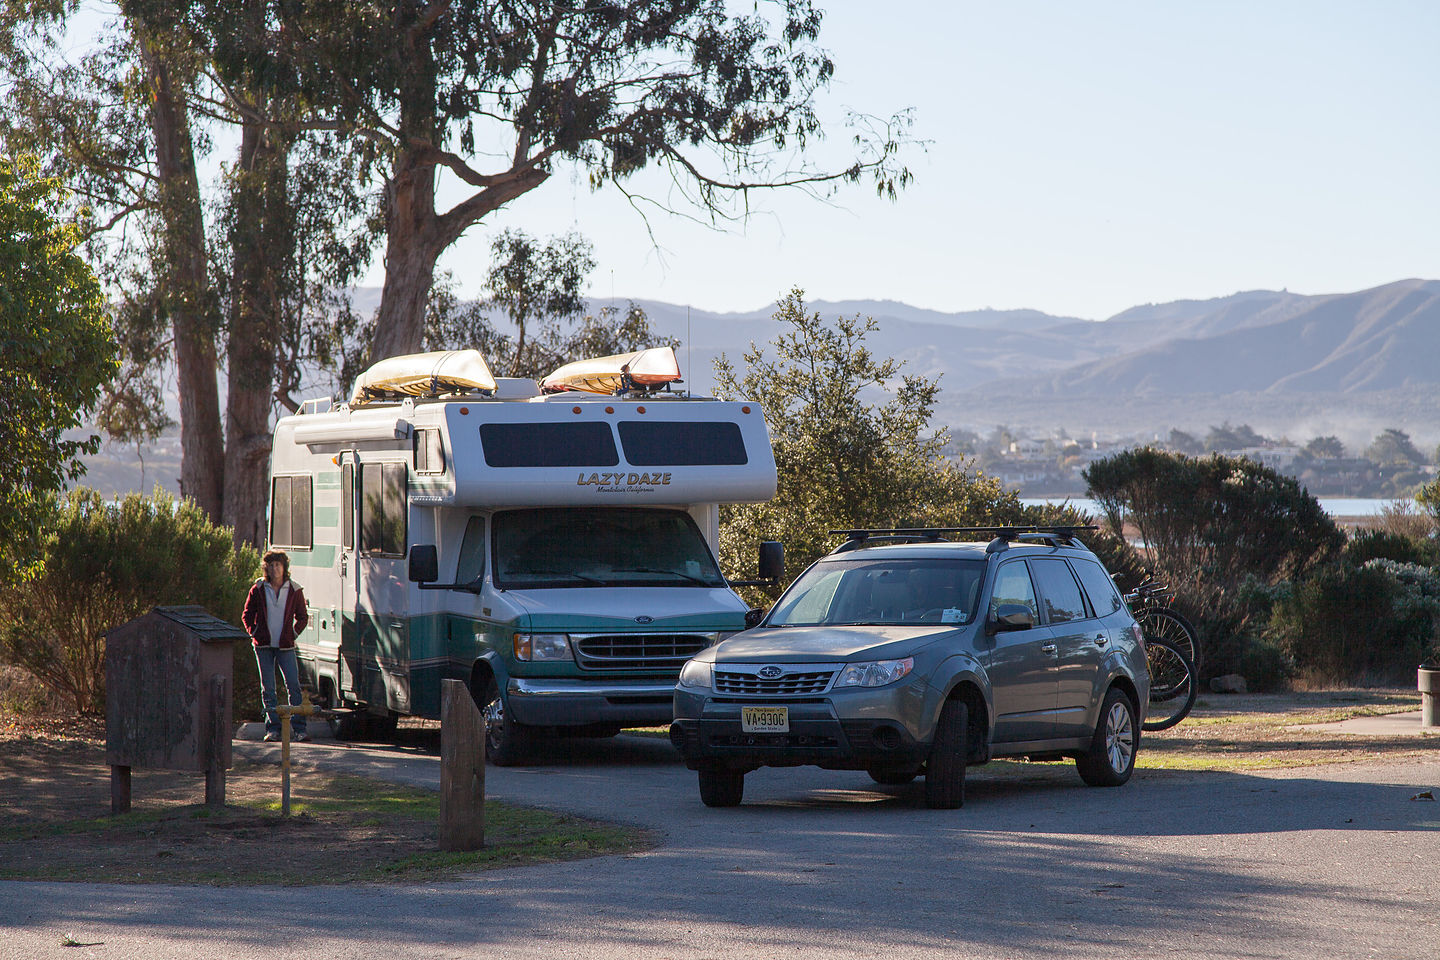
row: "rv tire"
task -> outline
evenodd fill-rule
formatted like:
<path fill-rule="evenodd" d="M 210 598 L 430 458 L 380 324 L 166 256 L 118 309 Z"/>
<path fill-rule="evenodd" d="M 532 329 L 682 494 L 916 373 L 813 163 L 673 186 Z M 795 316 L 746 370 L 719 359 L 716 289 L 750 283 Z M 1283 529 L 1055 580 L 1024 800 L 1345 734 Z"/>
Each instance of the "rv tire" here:
<path fill-rule="evenodd" d="M 481 712 L 485 725 L 485 747 L 487 760 L 498 766 L 514 765 L 528 758 L 534 734 L 531 728 L 516 722 L 507 711 L 496 680 L 493 676 L 485 676 L 481 682 L 478 693 L 474 698 Z"/>

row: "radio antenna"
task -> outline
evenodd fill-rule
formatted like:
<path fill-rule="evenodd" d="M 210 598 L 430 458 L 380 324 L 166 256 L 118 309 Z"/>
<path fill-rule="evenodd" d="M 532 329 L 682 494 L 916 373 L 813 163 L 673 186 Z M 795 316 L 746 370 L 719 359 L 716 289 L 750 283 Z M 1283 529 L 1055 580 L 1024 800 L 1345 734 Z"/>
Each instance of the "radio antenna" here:
<path fill-rule="evenodd" d="M 687 304 L 687 331 L 686 342 L 687 352 L 686 367 L 691 371 L 690 375 L 692 379 L 688 393 L 693 396 L 694 384 L 693 377 L 695 376 L 692 363 L 693 355 L 693 343 L 691 333 L 691 307 Z"/>

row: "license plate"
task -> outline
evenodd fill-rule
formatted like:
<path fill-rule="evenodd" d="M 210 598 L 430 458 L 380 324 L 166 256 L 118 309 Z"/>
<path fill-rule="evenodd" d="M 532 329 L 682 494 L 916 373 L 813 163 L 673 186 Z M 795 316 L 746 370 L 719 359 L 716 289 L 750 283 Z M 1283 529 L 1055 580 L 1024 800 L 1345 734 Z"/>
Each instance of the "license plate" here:
<path fill-rule="evenodd" d="M 789 733 L 788 714 L 788 707 L 778 706 L 742 706 L 741 711 L 742 731 L 748 733 Z"/>

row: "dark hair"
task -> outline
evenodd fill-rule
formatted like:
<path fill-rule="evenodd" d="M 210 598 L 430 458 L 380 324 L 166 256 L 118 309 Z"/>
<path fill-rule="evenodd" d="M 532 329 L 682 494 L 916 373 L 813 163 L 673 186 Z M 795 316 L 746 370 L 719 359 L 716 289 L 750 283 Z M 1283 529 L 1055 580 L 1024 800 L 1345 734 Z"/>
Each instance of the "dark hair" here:
<path fill-rule="evenodd" d="M 283 564 L 284 572 L 284 578 L 289 580 L 289 570 L 290 564 L 288 556 L 285 551 L 272 549 L 265 553 L 262 559 L 262 563 L 268 563 L 272 561 L 277 560 Z"/>

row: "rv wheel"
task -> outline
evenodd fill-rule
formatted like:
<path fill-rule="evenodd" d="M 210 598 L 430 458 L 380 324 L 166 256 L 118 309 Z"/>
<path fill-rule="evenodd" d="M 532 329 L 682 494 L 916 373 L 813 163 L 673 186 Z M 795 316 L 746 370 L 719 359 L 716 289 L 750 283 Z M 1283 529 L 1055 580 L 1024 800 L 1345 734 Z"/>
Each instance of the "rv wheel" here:
<path fill-rule="evenodd" d="M 491 676 L 485 678 L 480 694 L 475 697 L 485 723 L 486 756 L 489 761 L 499 766 L 512 765 L 522 761 L 529 752 L 531 732 L 527 727 L 514 721 L 508 714 L 496 680 Z"/>

